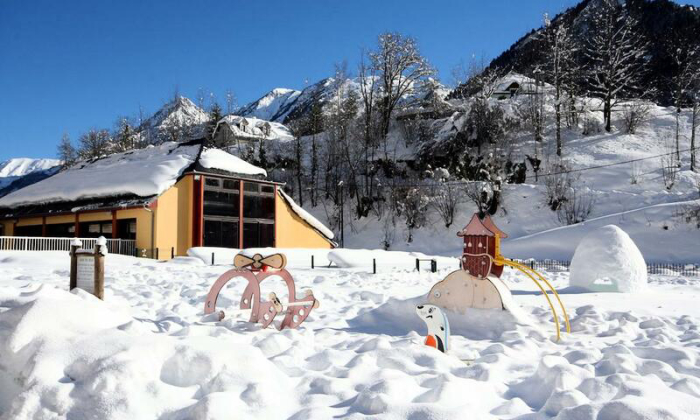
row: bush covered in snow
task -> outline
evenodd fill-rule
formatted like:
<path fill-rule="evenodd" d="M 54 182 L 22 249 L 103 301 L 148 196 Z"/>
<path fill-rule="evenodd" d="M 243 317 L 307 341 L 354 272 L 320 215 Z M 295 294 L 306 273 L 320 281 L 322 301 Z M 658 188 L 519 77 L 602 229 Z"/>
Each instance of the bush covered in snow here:
<path fill-rule="evenodd" d="M 570 282 L 572 286 L 582 287 L 592 291 L 634 292 L 645 288 L 647 284 L 647 269 L 645 261 L 641 253 L 628 234 L 615 225 L 606 225 L 595 230 L 583 238 L 576 249 L 570 268 Z"/>

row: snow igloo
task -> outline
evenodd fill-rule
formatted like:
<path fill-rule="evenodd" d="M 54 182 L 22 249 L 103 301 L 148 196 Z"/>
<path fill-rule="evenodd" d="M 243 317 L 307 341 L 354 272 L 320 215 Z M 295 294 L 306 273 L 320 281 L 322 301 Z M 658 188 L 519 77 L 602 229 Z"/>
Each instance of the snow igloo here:
<path fill-rule="evenodd" d="M 576 248 L 570 267 L 570 285 L 587 289 L 596 292 L 635 292 L 647 287 L 647 268 L 644 258 L 632 239 L 621 229 L 614 225 L 608 225 L 596 229 L 584 237 Z"/>

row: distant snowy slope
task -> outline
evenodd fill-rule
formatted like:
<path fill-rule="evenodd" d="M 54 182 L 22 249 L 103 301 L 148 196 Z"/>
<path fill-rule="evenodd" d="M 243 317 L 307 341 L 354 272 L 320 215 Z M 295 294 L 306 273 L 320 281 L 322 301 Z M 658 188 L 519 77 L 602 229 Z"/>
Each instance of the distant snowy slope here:
<path fill-rule="evenodd" d="M 274 89 L 259 99 L 235 111 L 234 114 L 242 116 L 250 116 L 262 119 L 286 124 L 303 116 L 310 110 L 314 100 L 318 100 L 322 104 L 326 104 L 336 95 L 337 83 L 333 77 L 328 77 L 308 86 L 301 91 L 283 88 Z M 350 78 L 345 80 L 342 86 L 339 90 L 346 93 L 353 90 L 359 97 L 361 82 L 359 78 Z M 413 101 L 427 98 L 431 93 L 418 88 L 404 97 L 404 101 Z M 437 94 L 443 98 L 448 95 L 448 90 L 443 86 L 438 84 Z M 375 88 L 379 88 L 379 83 L 375 83 Z"/>
<path fill-rule="evenodd" d="M 235 113 L 236 115 L 253 117 L 268 121 L 283 122 L 289 113 L 294 109 L 294 105 L 301 92 L 296 90 L 283 88 L 276 88 L 269 92 L 259 99 L 239 109 Z"/>
<path fill-rule="evenodd" d="M 140 126 L 150 143 L 154 143 L 168 141 L 185 141 L 203 137 L 205 133 L 205 125 L 210 119 L 208 113 L 196 105 L 189 99 L 185 97 L 178 97 L 166 104 L 149 118 L 144 121 Z"/>
<path fill-rule="evenodd" d="M 62 164 L 61 160 L 54 159 L 43 159 L 21 158 L 13 158 L 0 163 L 0 190 L 8 186 L 15 181 L 20 178 L 31 173 L 48 170 Z"/>
<path fill-rule="evenodd" d="M 62 162 L 56 159 L 43 159 L 21 158 L 14 158 L 0 163 L 0 178 L 22 176 L 32 172 L 48 169 L 60 165 Z"/>

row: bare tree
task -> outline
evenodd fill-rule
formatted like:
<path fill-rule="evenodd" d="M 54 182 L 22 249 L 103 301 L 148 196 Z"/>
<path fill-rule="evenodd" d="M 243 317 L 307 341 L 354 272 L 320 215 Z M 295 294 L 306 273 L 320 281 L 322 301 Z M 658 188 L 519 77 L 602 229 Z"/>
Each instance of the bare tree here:
<path fill-rule="evenodd" d="M 237 98 L 235 94 L 232 89 L 227 89 L 225 93 L 226 103 L 226 114 L 232 114 L 236 109 L 238 105 L 237 100 Z"/>
<path fill-rule="evenodd" d="M 694 92 L 692 97 L 693 101 L 691 115 L 691 129 L 690 152 L 690 170 L 695 172 L 696 166 L 696 131 L 698 123 L 700 120 L 700 81 L 698 81 Z"/>
<path fill-rule="evenodd" d="M 686 39 L 680 39 L 676 36 L 672 36 L 668 43 L 668 47 L 671 51 L 671 58 L 673 71 L 671 79 L 671 83 L 673 94 L 673 102 L 676 109 L 675 122 L 675 142 L 676 160 L 680 163 L 680 115 L 682 111 L 682 107 L 692 104 L 692 86 L 700 77 L 700 46 L 691 44 L 693 43 Z"/>
<path fill-rule="evenodd" d="M 63 161 L 62 166 L 65 168 L 72 166 L 78 158 L 78 153 L 71 141 L 68 133 L 64 133 L 61 139 L 61 141 L 58 147 L 58 155 L 59 159 Z"/>
<path fill-rule="evenodd" d="M 603 103 L 603 113 L 606 131 L 611 132 L 611 116 L 612 110 L 620 96 L 633 90 L 640 90 L 638 83 L 645 68 L 645 62 L 643 58 L 647 51 L 647 44 L 637 29 L 638 23 L 616 0 L 602 0 L 601 5 L 596 11 L 584 53 L 590 62 L 591 71 L 589 77 L 589 82 L 592 95 L 601 99 Z"/>
<path fill-rule="evenodd" d="M 576 59 L 576 55 L 578 51 L 578 47 L 565 21 L 553 26 L 547 15 L 545 15 L 545 27 L 544 34 L 547 51 L 546 60 L 544 68 L 545 75 L 553 86 L 553 94 L 555 117 L 556 155 L 562 157 L 562 141 L 561 137 L 562 107 L 566 100 L 566 93 L 574 90 L 575 76 L 579 69 Z"/>
<path fill-rule="evenodd" d="M 302 139 L 303 127 L 301 123 L 297 120 L 290 123 L 289 128 L 294 137 L 293 144 L 293 162 L 298 189 L 299 206 L 303 206 L 303 190 L 304 166 L 303 162 L 304 150 Z"/>
<path fill-rule="evenodd" d="M 651 106 L 646 102 L 642 100 L 636 100 L 625 104 L 623 114 L 623 122 L 625 131 L 630 134 L 635 134 L 638 128 L 647 121 L 651 108 Z"/>
<path fill-rule="evenodd" d="M 661 171 L 662 175 L 662 179 L 667 190 L 671 190 L 675 184 L 679 170 L 679 163 L 677 159 L 677 155 L 674 150 L 674 146 L 670 144 L 666 144 L 666 149 L 668 152 L 660 157 Z"/>
<path fill-rule="evenodd" d="M 438 214 L 444 223 L 445 227 L 448 228 L 452 225 L 458 204 L 460 204 L 463 200 L 462 193 L 459 187 L 452 182 L 448 178 L 439 181 L 432 189 L 434 193 L 431 198 L 431 206 Z"/>
<path fill-rule="evenodd" d="M 95 159 L 106 155 L 111 152 L 111 137 L 109 131 L 104 129 L 92 129 L 78 137 L 80 146 L 78 154 L 81 159 Z"/>
<path fill-rule="evenodd" d="M 590 192 L 586 193 L 582 193 L 580 189 L 575 186 L 571 186 L 569 191 L 567 200 L 563 202 L 557 211 L 558 220 L 565 225 L 570 225 L 583 222 L 589 217 L 593 210 L 595 202 L 594 196 Z"/>
<path fill-rule="evenodd" d="M 384 33 L 379 36 L 377 50 L 369 52 L 369 59 L 380 80 L 380 87 L 379 110 L 381 118 L 380 127 L 381 137 L 385 139 L 389 131 L 389 126 L 393 113 L 400 101 L 412 93 L 430 77 L 434 75 L 435 71 L 420 53 L 415 39 L 398 33 Z"/>

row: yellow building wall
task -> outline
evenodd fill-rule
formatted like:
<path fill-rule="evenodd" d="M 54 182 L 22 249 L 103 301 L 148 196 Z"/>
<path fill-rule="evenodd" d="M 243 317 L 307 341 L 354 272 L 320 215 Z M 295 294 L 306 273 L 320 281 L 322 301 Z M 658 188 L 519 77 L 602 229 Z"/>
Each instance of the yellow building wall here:
<path fill-rule="evenodd" d="M 38 225 L 42 225 L 43 221 L 44 220 L 40 217 L 34 217 L 30 218 L 19 219 L 16 226 L 27 226 Z"/>
<path fill-rule="evenodd" d="M 46 224 L 58 224 L 75 223 L 75 215 L 73 214 L 68 214 L 70 215 L 48 216 L 46 218 Z"/>
<path fill-rule="evenodd" d="M 14 234 L 14 225 L 13 220 L 2 220 L 0 223 L 3 227 L 3 235 L 6 236 L 13 236 Z"/>
<path fill-rule="evenodd" d="M 155 212 L 155 242 L 159 259 L 170 259 L 173 249 L 176 256 L 184 256 L 192 243 L 192 234 L 193 184 L 192 175 L 188 175 L 179 181 L 159 197 Z"/>
<path fill-rule="evenodd" d="M 141 250 L 146 250 L 146 256 L 150 256 L 150 251 L 152 247 L 151 231 L 152 219 L 153 217 L 151 212 L 143 208 L 131 209 L 117 210 L 116 215 L 117 220 L 124 219 L 136 219 L 136 247 L 139 251 L 137 256 L 142 256 L 143 254 Z"/>
<path fill-rule="evenodd" d="M 276 220 L 275 227 L 276 247 L 281 248 L 332 248 L 331 243 L 296 214 L 281 196 L 277 193 L 276 198 Z"/>

